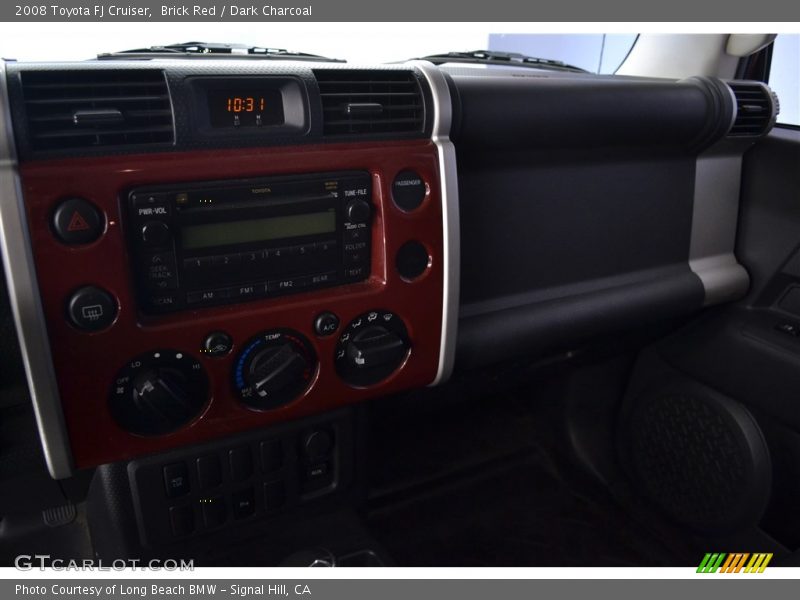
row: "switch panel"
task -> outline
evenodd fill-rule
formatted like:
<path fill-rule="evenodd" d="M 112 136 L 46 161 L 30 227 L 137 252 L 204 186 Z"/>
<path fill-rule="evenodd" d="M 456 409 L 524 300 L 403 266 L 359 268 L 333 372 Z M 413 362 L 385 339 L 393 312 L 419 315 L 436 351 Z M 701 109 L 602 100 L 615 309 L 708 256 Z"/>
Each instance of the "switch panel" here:
<path fill-rule="evenodd" d="M 135 461 L 127 465 L 141 541 L 146 546 L 156 546 L 229 527 L 279 515 L 283 512 L 313 501 L 321 501 L 346 489 L 354 476 L 354 431 L 351 408 L 333 413 L 221 440 L 210 444 Z"/>

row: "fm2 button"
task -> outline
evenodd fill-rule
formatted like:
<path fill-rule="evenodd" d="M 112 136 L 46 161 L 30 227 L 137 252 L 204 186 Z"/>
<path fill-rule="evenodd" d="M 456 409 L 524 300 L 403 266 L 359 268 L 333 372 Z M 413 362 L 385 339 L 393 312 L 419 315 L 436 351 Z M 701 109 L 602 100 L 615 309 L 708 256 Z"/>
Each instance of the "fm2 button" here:
<path fill-rule="evenodd" d="M 95 286 L 87 286 L 77 290 L 70 296 L 67 306 L 68 319 L 77 329 L 87 332 L 93 332 L 102 330 L 110 326 L 116 318 L 118 310 L 116 299 L 108 292 Z"/>
<path fill-rule="evenodd" d="M 314 329 L 316 334 L 321 337 L 328 336 L 334 333 L 339 328 L 339 319 L 333 312 L 324 312 L 319 314 L 314 321 Z"/>
<path fill-rule="evenodd" d="M 53 230 L 57 238 L 62 242 L 69 245 L 79 245 L 91 243 L 100 237 L 104 228 L 104 219 L 101 213 L 89 202 L 81 198 L 71 198 L 63 201 L 59 204 L 53 214 L 52 223 Z"/>

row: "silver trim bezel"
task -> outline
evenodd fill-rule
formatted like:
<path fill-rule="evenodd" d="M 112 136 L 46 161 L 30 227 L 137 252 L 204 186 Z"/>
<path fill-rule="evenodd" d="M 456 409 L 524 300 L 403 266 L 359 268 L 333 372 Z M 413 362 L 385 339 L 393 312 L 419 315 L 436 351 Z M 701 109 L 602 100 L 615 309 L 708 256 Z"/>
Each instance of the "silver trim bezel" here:
<path fill-rule="evenodd" d="M 777 109 L 771 89 L 764 82 L 747 81 L 761 86 L 769 97 L 772 111 L 770 123 L 760 136 L 728 136 L 735 122 L 738 113 L 736 94 L 727 81 L 722 81 L 732 105 L 731 118 L 724 138 L 698 156 L 696 161 L 692 224 L 689 254 L 689 266 L 701 281 L 704 288 L 704 307 L 738 300 L 747 293 L 750 283 L 749 273 L 739 262 L 735 254 L 735 249 L 739 215 L 743 156 L 747 149 L 771 130 L 777 117 Z"/>
<path fill-rule="evenodd" d="M 738 102 L 735 93 L 728 83 L 727 81 L 723 81 L 723 84 L 728 93 L 731 103 L 732 108 L 730 121 L 726 130 L 725 135 L 727 136 L 730 132 L 735 123 L 736 119 L 738 115 Z"/>
<path fill-rule="evenodd" d="M 44 455 L 50 474 L 57 479 L 69 477 L 73 472 L 73 463 L 49 342 L 34 263 L 18 167 L 7 85 L 5 61 L 0 60 L 0 243 L 11 306 L 26 375 Z"/>
<path fill-rule="evenodd" d="M 452 373 L 455 361 L 460 293 L 460 224 L 457 167 L 455 147 L 449 137 L 453 119 L 452 102 L 449 87 L 442 71 L 431 63 L 424 61 L 413 61 L 408 63 L 422 73 L 429 85 L 433 101 L 433 122 L 431 138 L 436 147 L 438 155 L 443 235 L 443 278 L 442 327 L 438 369 L 436 376 L 430 385 L 436 385 L 447 381 Z"/>
<path fill-rule="evenodd" d="M 746 295 L 750 282 L 749 275 L 734 254 L 738 224 L 742 155 L 748 144 L 733 144 L 725 140 L 698 156 L 696 161 L 692 221 L 689 254 L 689 266 L 702 282 L 704 289 L 704 307 L 737 300 Z"/>

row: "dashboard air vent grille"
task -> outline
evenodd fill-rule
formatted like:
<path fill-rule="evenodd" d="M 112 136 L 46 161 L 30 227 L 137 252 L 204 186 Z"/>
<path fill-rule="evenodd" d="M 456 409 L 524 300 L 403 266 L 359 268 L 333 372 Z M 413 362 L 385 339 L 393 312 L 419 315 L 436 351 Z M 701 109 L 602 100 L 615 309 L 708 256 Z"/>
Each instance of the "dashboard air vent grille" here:
<path fill-rule="evenodd" d="M 153 144 L 170 144 L 174 142 L 173 116 L 168 88 L 163 72 L 158 70 L 71 70 L 67 71 L 30 71 L 21 73 L 22 85 L 29 137 L 32 149 L 39 151 Z"/>
<path fill-rule="evenodd" d="M 770 90 L 760 83 L 754 82 L 730 82 L 729 85 L 733 92 L 736 99 L 737 109 L 736 119 L 728 134 L 732 137 L 756 137 L 765 134 L 772 126 L 775 115 L 773 111 L 773 101 Z M 774 103 L 777 109 L 777 102 Z"/>
<path fill-rule="evenodd" d="M 319 85 L 324 115 L 323 135 L 423 134 L 425 129 L 425 108 L 421 87 L 414 72 L 399 70 L 369 70 L 363 71 L 333 69 L 314 71 Z"/>

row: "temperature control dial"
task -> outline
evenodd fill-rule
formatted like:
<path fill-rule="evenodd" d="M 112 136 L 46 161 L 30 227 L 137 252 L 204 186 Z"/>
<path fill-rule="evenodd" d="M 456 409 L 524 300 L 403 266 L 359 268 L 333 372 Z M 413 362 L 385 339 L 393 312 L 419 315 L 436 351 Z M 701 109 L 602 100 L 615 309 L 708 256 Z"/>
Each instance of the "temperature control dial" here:
<path fill-rule="evenodd" d="M 362 314 L 350 323 L 340 336 L 336 349 L 335 362 L 337 372 L 341 378 L 351 385 L 360 387 L 372 385 L 385 379 L 401 366 L 409 352 L 410 344 L 406 328 L 402 320 L 392 312 L 376 310 Z"/>
<path fill-rule="evenodd" d="M 177 350 L 159 350 L 140 355 L 132 360 L 118 372 L 110 396 L 110 407 L 112 415 L 119 425 L 131 433 L 142 435 L 156 435 L 168 433 L 176 430 L 197 416 L 208 401 L 209 393 L 208 379 L 199 361 Z"/>
<path fill-rule="evenodd" d="M 237 359 L 234 370 L 234 386 L 241 401 L 252 408 L 263 410 L 276 408 L 290 402 L 300 396 L 309 386 L 314 376 L 317 365 L 316 354 L 307 339 L 296 331 L 285 329 L 278 329 L 263 332 L 248 342 Z"/>

